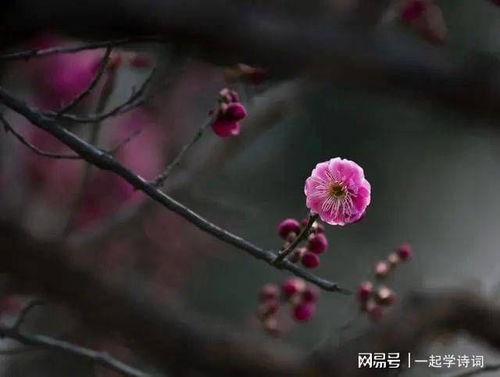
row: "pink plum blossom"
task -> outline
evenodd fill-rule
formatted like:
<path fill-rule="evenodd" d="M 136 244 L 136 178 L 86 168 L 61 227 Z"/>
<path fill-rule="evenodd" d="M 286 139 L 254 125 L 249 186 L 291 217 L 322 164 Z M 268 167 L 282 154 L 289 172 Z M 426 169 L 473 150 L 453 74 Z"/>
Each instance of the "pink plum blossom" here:
<path fill-rule="evenodd" d="M 317 214 L 325 222 L 332 225 L 343 225 L 355 222 L 361 219 L 364 214 L 367 207 L 370 203 L 371 187 L 369 182 L 365 179 L 363 169 L 354 162 L 346 159 L 336 158 L 317 164 L 311 175 L 306 181 L 305 187 L 306 203 L 312 214 Z"/>

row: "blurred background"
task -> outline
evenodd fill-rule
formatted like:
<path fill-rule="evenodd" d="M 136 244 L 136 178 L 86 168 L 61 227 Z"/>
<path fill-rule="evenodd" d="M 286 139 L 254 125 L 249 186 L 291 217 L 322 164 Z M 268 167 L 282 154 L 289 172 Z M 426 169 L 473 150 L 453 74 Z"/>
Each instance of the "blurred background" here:
<path fill-rule="evenodd" d="M 399 268 L 389 282 L 399 299 L 412 290 L 464 287 L 495 297 L 499 293 L 500 281 L 498 257 L 500 202 L 500 138 L 497 121 L 426 101 L 349 85 L 318 85 L 290 97 L 292 105 L 272 122 L 261 124 L 251 115 L 302 86 L 300 80 L 282 82 L 271 79 L 257 85 L 225 80 L 227 69 L 188 59 L 179 62 L 163 46 L 142 46 L 112 51 L 117 67 L 106 73 L 97 93 L 112 81 L 112 93 L 105 106 L 108 110 L 127 99 L 132 87 L 139 87 L 156 64 L 159 73 L 153 84 L 154 95 L 146 105 L 120 116 L 107 119 L 100 127 L 98 146 L 110 148 L 137 131 L 141 131 L 116 152 L 120 160 L 149 180 L 157 175 L 204 122 L 210 109 L 216 106 L 217 93 L 225 86 L 237 91 L 250 116 L 242 122 L 240 136 L 223 139 L 208 130 L 165 185 L 175 198 L 217 224 L 266 248 L 279 248 L 282 243 L 276 232 L 280 220 L 290 217 L 301 219 L 308 215 L 302 186 L 316 164 L 337 156 L 353 160 L 363 167 L 372 187 L 372 202 L 363 221 L 343 227 L 325 226 L 330 245 L 315 273 L 351 289 L 372 276 L 373 265 L 403 242 L 410 242 L 415 253 L 411 261 Z M 86 256 L 100 269 L 110 269 L 148 282 L 158 297 L 168 297 L 177 305 L 251 332 L 263 332 L 255 316 L 261 285 L 282 282 L 289 274 L 270 267 L 192 227 L 189 223 L 154 205 L 117 178 L 91 168 L 87 180 L 81 180 L 86 169 L 81 161 L 57 160 L 40 157 L 16 141 L 11 133 L 1 136 L 2 210 L 40 235 L 81 243 L 119 214 L 143 211 L 123 229 L 91 248 Z M 83 90 L 92 79 L 105 50 L 93 50 L 78 54 L 60 55 L 4 65 L 3 84 L 42 109 L 56 109 Z M 449 32 L 441 48 L 454 57 L 478 52 L 499 56 L 500 10 L 487 1 L 449 1 L 439 1 Z M 296 324 L 285 314 L 281 319 L 285 330 L 279 339 L 312 350 L 326 343 L 338 344 L 342 338 L 353 338 L 372 323 L 360 314 L 354 298 L 322 292 L 315 317 L 305 324 Z M 5 376 L 110 376 L 114 374 L 47 350 L 4 355 L 1 360 Z M 27 330 L 53 334 L 111 350 L 116 355 L 133 359 L 133 351 L 123 348 L 118 341 L 87 334 L 62 308 L 50 303 L 34 311 L 26 321 Z M 438 343 L 428 353 L 484 355 L 489 363 L 499 357 L 467 339 L 455 338 Z M 13 127 L 42 149 L 63 153 L 70 152 L 53 139 L 12 114 L 5 113 Z M 4 292 L 0 319 L 9 322 L 30 298 Z M 23 47 L 40 48 L 72 43 L 62 37 L 47 32 Z M 94 114 L 100 98 L 93 94 L 78 107 L 79 114 Z M 92 124 L 70 125 L 83 137 L 90 138 Z M 400 28 L 403 33 L 419 38 L 410 27 L 392 24 L 380 27 Z M 421 368 L 409 371 L 415 375 L 434 375 L 431 369 Z M 345 332 L 339 329 L 351 319 L 355 319 Z M 5 350 L 12 345 L 4 339 Z"/>

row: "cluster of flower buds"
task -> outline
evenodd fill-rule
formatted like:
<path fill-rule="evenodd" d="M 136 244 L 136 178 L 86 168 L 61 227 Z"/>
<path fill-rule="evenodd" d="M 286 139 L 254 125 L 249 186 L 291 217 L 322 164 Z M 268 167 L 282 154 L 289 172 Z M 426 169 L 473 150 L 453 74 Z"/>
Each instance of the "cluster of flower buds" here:
<path fill-rule="evenodd" d="M 326 252 L 328 247 L 328 241 L 324 232 L 324 227 L 317 221 L 315 221 L 310 229 L 310 233 L 305 240 L 305 246 L 299 246 L 291 252 L 289 260 L 293 263 L 297 263 L 300 261 L 305 268 L 315 268 L 319 266 L 320 260 L 320 254 Z M 289 217 L 281 222 L 278 227 L 278 235 L 285 240 L 283 247 L 284 250 L 296 239 L 307 225 L 309 220 L 308 217 L 300 222 L 297 220 Z"/>
<path fill-rule="evenodd" d="M 215 134 L 221 137 L 237 136 L 240 132 L 240 121 L 244 119 L 247 115 L 247 112 L 243 104 L 240 103 L 239 95 L 234 91 L 224 88 L 219 93 L 218 104 L 216 108 L 210 111 L 209 115 L 215 115 L 215 119 L 212 124 L 212 128 Z"/>
<path fill-rule="evenodd" d="M 265 331 L 272 335 L 280 335 L 280 330 L 279 321 L 277 315 L 280 308 L 287 305 L 291 305 L 291 318 L 297 322 L 307 322 L 313 317 L 316 311 L 316 306 L 319 295 L 318 288 L 305 282 L 305 281 L 299 278 L 294 277 L 284 280 L 280 287 L 276 284 L 269 283 L 264 285 L 261 289 L 259 296 L 260 303 L 257 315 Z"/>
<path fill-rule="evenodd" d="M 361 305 L 361 310 L 367 313 L 370 319 L 377 321 L 382 318 L 385 308 L 391 306 L 396 301 L 396 294 L 389 288 L 383 284 L 383 280 L 389 276 L 401 262 L 406 262 L 412 257 L 412 251 L 411 247 L 407 242 L 399 246 L 394 252 L 390 253 L 386 259 L 377 262 L 374 267 L 375 282 L 367 281 L 362 282 L 358 288 L 358 298 Z"/>

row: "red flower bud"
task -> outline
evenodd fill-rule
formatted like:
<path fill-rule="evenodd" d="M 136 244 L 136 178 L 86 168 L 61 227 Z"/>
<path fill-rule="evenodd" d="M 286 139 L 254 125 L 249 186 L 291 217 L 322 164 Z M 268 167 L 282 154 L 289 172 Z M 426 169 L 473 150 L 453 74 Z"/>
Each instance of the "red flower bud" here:
<path fill-rule="evenodd" d="M 319 256 L 318 255 L 308 251 L 306 251 L 303 255 L 301 261 L 305 268 L 315 268 L 319 266 L 320 260 Z"/>
<path fill-rule="evenodd" d="M 401 19 L 407 22 L 411 22 L 421 17 L 425 13 L 427 3 L 423 0 L 409 0 L 405 5 L 401 13 Z"/>
<path fill-rule="evenodd" d="M 279 224 L 278 229 L 278 233 L 284 240 L 288 235 L 288 234 L 292 232 L 296 234 L 300 233 L 300 225 L 299 223 L 296 219 L 290 218 L 284 220 Z"/>
<path fill-rule="evenodd" d="M 365 301 L 369 299 L 371 296 L 373 292 L 373 283 L 369 281 L 365 281 L 360 284 L 358 288 L 358 297 L 361 301 Z"/>
<path fill-rule="evenodd" d="M 377 262 L 374 268 L 375 275 L 379 278 L 383 278 L 387 276 L 389 274 L 390 270 L 389 264 L 387 262 L 383 261 L 378 261 L 380 262 Z"/>
<path fill-rule="evenodd" d="M 284 295 L 288 298 L 298 293 L 299 293 L 303 292 L 306 286 L 305 282 L 302 279 L 298 278 L 290 278 L 286 280 L 285 280 L 282 285 L 282 291 Z"/>
<path fill-rule="evenodd" d="M 324 234 L 320 233 L 318 234 L 313 234 L 309 237 L 308 248 L 311 252 L 318 254 L 325 252 L 328 246 L 328 242 L 326 237 Z"/>
<path fill-rule="evenodd" d="M 375 297 L 376 302 L 380 304 L 381 305 L 392 305 L 395 301 L 396 297 L 393 291 L 390 289 L 386 287 L 382 287 L 377 290 Z"/>
<path fill-rule="evenodd" d="M 406 243 L 402 244 L 398 247 L 397 252 L 398 255 L 402 261 L 406 261 L 410 259 L 413 253 L 412 250 L 411 246 L 409 243 Z"/>
<path fill-rule="evenodd" d="M 308 285 L 310 286 L 307 286 L 302 295 L 303 302 L 309 302 L 313 303 L 316 302 L 319 296 L 319 290 L 314 286 Z"/>
<path fill-rule="evenodd" d="M 309 303 L 302 303 L 295 306 L 293 310 L 293 318 L 297 321 L 301 322 L 305 322 L 309 320 L 314 316 L 316 309 L 316 305 L 313 303 L 307 302 Z"/>
<path fill-rule="evenodd" d="M 229 103 L 226 108 L 223 114 L 224 119 L 231 121 L 239 121 L 243 119 L 247 116 L 247 112 L 244 106 L 240 103 Z"/>

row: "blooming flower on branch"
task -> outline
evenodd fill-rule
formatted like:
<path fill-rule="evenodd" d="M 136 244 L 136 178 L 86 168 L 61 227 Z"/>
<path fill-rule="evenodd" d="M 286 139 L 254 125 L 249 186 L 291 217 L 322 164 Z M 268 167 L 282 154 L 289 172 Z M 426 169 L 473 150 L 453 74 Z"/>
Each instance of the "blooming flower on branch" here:
<path fill-rule="evenodd" d="M 367 207 L 370 203 L 371 188 L 370 184 L 365 178 L 364 173 L 362 168 L 354 162 L 346 159 L 337 158 L 317 164 L 311 175 L 306 181 L 305 188 L 306 204 L 313 214 L 318 214 L 322 220 L 331 225 L 343 225 L 360 220 L 363 216 Z"/>

